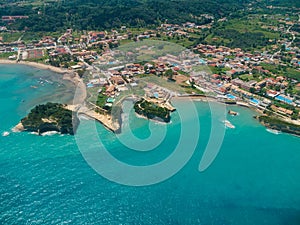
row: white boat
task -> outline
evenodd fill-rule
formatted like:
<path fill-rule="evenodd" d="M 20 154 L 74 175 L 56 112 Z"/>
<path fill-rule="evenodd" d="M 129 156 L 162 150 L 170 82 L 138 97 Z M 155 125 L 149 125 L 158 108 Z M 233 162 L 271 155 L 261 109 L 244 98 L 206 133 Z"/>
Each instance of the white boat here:
<path fill-rule="evenodd" d="M 266 130 L 269 132 L 277 135 L 281 133 L 280 131 L 273 129 L 267 128 Z"/>
<path fill-rule="evenodd" d="M 10 133 L 6 131 L 2 133 L 2 137 L 3 135 L 4 137 L 9 135 Z"/>
<path fill-rule="evenodd" d="M 233 129 L 236 127 L 229 121 L 227 120 L 222 121 L 224 122 L 226 128 L 227 127 Z"/>

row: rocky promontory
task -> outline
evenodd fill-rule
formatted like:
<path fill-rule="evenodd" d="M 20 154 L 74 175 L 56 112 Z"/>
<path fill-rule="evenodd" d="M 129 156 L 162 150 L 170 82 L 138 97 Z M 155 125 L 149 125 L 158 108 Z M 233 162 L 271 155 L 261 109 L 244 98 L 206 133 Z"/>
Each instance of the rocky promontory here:
<path fill-rule="evenodd" d="M 65 105 L 58 103 L 51 103 L 49 102 L 45 104 L 38 105 L 32 109 L 28 115 L 22 119 L 20 123 L 15 127 L 15 130 L 22 131 L 36 132 L 40 135 L 45 132 L 54 131 L 58 132 L 62 134 L 67 134 L 74 135 L 79 123 L 79 119 L 75 116 L 71 115 L 73 114 L 71 110 L 67 109 Z"/>
<path fill-rule="evenodd" d="M 293 134 L 299 136 L 300 136 L 300 125 L 295 124 L 279 119 L 280 118 L 269 116 L 264 115 L 260 116 L 256 116 L 255 118 L 259 120 L 260 123 L 268 128 L 276 130 L 287 133 Z"/>
<path fill-rule="evenodd" d="M 148 101 L 144 99 L 142 99 L 134 103 L 134 109 L 136 113 L 145 117 L 149 119 L 158 120 L 156 121 L 166 122 L 166 123 L 170 122 L 171 117 L 170 114 L 171 110 L 167 109 L 166 107 L 162 107 L 152 102 Z"/>

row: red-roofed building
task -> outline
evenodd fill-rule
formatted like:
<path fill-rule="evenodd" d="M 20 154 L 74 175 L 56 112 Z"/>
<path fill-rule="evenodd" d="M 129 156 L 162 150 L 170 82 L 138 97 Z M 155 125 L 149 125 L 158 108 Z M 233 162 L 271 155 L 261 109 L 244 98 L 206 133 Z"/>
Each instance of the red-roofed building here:
<path fill-rule="evenodd" d="M 272 90 L 268 90 L 266 93 L 267 95 L 271 97 L 275 97 L 280 94 L 279 92 Z"/>

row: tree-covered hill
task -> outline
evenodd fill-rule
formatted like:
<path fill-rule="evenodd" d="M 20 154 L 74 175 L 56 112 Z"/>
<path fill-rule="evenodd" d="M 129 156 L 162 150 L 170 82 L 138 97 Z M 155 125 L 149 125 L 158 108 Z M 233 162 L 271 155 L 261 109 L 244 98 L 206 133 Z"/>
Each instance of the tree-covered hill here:
<path fill-rule="evenodd" d="M 197 22 L 199 15 L 206 13 L 213 15 L 218 18 L 231 14 L 244 7 L 250 0 L 155 0 L 88 0 L 84 1 L 80 0 L 70 0 L 66 1 L 62 0 L 50 1 L 33 0 L 17 1 L 5 0 L 0 2 L 0 16 L 7 15 L 27 15 L 30 19 L 15 21 L 11 27 L 21 30 L 27 28 L 33 31 L 50 31 L 61 30 L 66 28 L 81 29 L 79 30 L 105 29 L 123 26 L 121 25 L 134 26 L 156 25 L 160 22 L 180 23 L 188 21 Z"/>
<path fill-rule="evenodd" d="M 21 120 L 21 122 L 25 130 L 25 131 L 29 131 L 38 132 L 39 134 L 50 131 L 55 131 L 59 132 L 63 134 L 69 134 L 73 135 L 74 134 L 79 123 L 78 117 L 72 117 L 72 111 L 65 109 L 64 105 L 57 103 L 49 103 L 42 105 L 38 105 L 30 111 L 30 112 L 26 117 Z"/>
<path fill-rule="evenodd" d="M 165 122 L 169 123 L 171 118 L 170 116 L 170 112 L 172 112 L 168 109 L 160 106 L 152 102 L 150 102 L 144 99 L 138 100 L 140 101 L 135 102 L 134 107 L 135 112 L 139 114 L 144 116 L 149 119 L 154 119 Z"/>

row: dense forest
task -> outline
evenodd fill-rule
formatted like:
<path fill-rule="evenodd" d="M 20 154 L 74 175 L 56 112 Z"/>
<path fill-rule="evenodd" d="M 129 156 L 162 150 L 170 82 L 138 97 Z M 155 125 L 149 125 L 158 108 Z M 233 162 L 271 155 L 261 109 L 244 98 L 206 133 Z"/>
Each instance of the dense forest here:
<path fill-rule="evenodd" d="M 244 7 L 250 0 L 188 0 L 174 0 L 170 1 L 162 0 L 91 0 L 81 1 L 83 0 L 57 1 L 9 1 L 7 0 L 0 3 L 0 16 L 7 15 L 27 15 L 30 19 L 15 21 L 11 26 L 15 29 L 19 30 L 28 29 L 32 31 L 52 31 L 61 30 L 67 28 L 82 30 L 105 29 L 118 27 L 125 25 L 135 27 L 142 27 L 156 25 L 162 22 L 179 23 L 188 21 L 197 22 L 199 15 L 205 13 L 213 15 L 218 18 L 231 14 Z"/>
<path fill-rule="evenodd" d="M 271 5 L 277 6 L 288 7 L 295 7 L 299 8 L 300 6 L 300 1 L 294 0 L 268 0 L 264 1 Z"/>
<path fill-rule="evenodd" d="M 241 48 L 248 48 L 250 47 L 255 48 L 259 46 L 265 46 L 268 42 L 268 38 L 265 37 L 263 33 L 259 32 L 248 32 L 242 33 L 237 31 L 233 29 L 222 30 L 216 29 L 214 32 L 215 35 L 226 39 L 230 41 L 225 45 L 232 48 L 238 47 Z M 226 43 L 222 43 L 223 46 Z"/>

